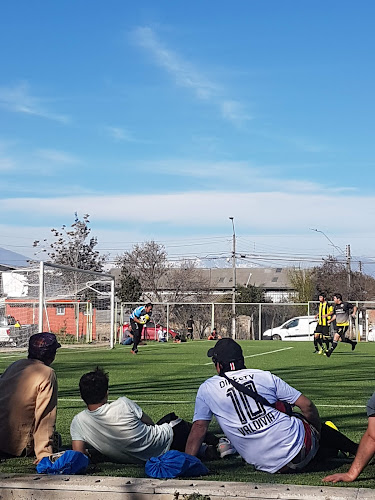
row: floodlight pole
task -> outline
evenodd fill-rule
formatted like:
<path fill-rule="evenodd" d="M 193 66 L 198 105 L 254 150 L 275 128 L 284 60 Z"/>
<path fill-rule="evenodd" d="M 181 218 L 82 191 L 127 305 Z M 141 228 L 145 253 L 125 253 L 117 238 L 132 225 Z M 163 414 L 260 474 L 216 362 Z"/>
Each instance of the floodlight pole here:
<path fill-rule="evenodd" d="M 233 276 L 232 299 L 232 338 L 235 339 L 236 337 L 236 239 L 234 221 L 234 217 L 228 217 L 232 222 L 233 235 L 232 240 L 232 260 Z"/>

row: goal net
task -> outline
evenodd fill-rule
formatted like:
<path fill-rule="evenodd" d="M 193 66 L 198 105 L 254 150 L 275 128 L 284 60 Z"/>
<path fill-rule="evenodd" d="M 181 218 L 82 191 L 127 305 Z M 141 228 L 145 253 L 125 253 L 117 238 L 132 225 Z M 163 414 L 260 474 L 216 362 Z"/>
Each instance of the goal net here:
<path fill-rule="evenodd" d="M 88 271 L 61 265 L 41 262 L 37 265 L 11 271 L 1 272 L 0 322 L 0 333 L 3 325 L 8 327 L 10 340 L 3 339 L 4 335 L 0 335 L 0 343 L 23 347 L 27 345 L 28 339 L 32 334 L 42 331 L 48 331 L 56 334 L 61 343 L 83 344 L 92 343 L 105 343 L 113 348 L 114 316 L 114 279 L 111 275 L 92 271 Z"/>

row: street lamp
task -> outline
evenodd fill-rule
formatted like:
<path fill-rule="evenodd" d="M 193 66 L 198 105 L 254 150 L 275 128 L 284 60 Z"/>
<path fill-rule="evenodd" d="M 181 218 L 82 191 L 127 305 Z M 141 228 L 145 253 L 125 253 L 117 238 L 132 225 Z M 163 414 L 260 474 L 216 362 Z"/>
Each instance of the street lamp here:
<path fill-rule="evenodd" d="M 339 247 L 334 244 L 331 240 L 323 231 L 316 229 L 310 228 L 310 230 L 321 233 L 330 243 L 335 249 L 339 251 L 342 255 L 346 255 L 346 262 L 347 278 L 347 282 L 348 294 L 350 294 L 351 282 L 351 260 L 350 245 L 346 245 L 346 253 Z"/>
<path fill-rule="evenodd" d="M 329 237 L 322 231 L 317 229 L 311 228 L 310 229 L 310 230 L 321 233 L 330 243 L 332 247 L 334 247 L 339 253 L 344 254 L 343 250 L 339 247 L 335 245 Z"/>
<path fill-rule="evenodd" d="M 234 217 L 228 217 L 232 222 L 233 235 L 232 246 L 232 260 L 233 276 L 232 299 L 232 338 L 235 339 L 236 337 L 236 239 L 234 221 Z"/>

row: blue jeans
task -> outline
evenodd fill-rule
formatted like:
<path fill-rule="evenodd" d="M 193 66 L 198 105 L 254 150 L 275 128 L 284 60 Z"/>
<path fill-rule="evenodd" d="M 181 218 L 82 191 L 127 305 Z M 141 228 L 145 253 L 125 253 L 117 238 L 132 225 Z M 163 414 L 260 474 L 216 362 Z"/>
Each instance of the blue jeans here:
<path fill-rule="evenodd" d="M 124 345 L 129 345 L 133 344 L 133 338 L 129 337 L 121 341 L 121 344 Z"/>

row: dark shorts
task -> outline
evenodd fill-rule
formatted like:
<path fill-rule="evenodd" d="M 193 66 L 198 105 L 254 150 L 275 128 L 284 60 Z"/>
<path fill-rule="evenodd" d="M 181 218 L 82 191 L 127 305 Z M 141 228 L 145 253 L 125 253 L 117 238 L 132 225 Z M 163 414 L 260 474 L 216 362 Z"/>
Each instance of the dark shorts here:
<path fill-rule="evenodd" d="M 316 329 L 315 330 L 314 334 L 320 334 L 325 337 L 329 337 L 330 335 L 330 329 L 329 325 L 317 325 Z"/>
<path fill-rule="evenodd" d="M 340 337 L 342 341 L 345 339 L 346 333 L 348 331 L 349 327 L 349 325 L 344 325 L 346 326 L 341 325 L 337 325 L 336 330 L 336 332 Z"/>

